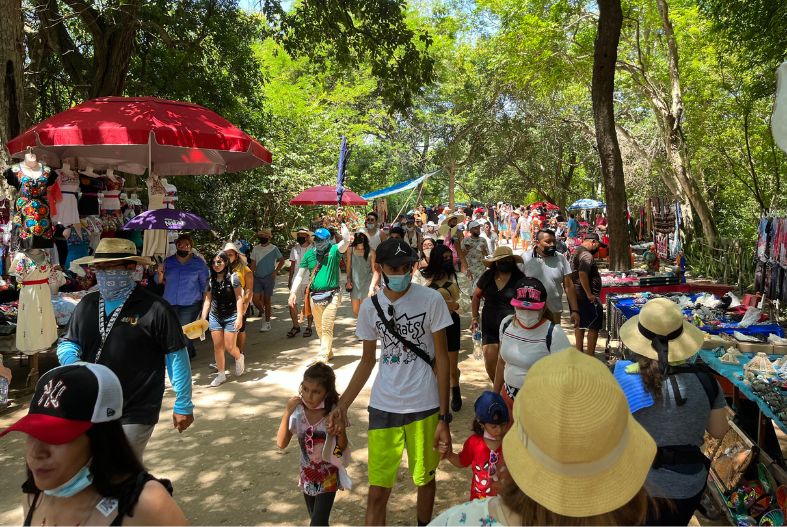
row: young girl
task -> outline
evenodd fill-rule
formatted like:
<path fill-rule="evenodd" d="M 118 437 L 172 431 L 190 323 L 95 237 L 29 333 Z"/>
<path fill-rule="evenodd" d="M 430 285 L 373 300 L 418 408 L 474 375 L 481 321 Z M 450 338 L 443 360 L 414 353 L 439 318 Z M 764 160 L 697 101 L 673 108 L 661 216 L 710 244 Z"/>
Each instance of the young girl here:
<path fill-rule="evenodd" d="M 490 391 L 484 391 L 475 403 L 475 418 L 472 425 L 474 433 L 466 440 L 460 453 L 449 452 L 447 446 L 441 447 L 441 452 L 448 452 L 446 458 L 455 466 L 461 468 L 471 466 L 473 473 L 470 489 L 470 500 L 490 497 L 496 495 L 503 475 L 506 470 L 502 456 L 502 439 L 509 420 L 509 412 L 501 396 L 497 393 Z"/>
<path fill-rule="evenodd" d="M 311 520 L 310 525 L 327 526 L 337 489 L 349 489 L 351 485 L 341 460 L 347 460 L 347 435 L 343 432 L 337 437 L 328 437 L 325 419 L 340 398 L 335 386 L 335 374 L 328 365 L 319 362 L 310 366 L 305 372 L 300 388 L 300 395 L 290 399 L 283 414 L 277 436 L 277 446 L 281 449 L 286 448 L 293 436 L 297 436 L 300 449 L 300 465 L 299 486 L 302 490 Z M 329 441 L 328 449 L 333 448 L 329 461 L 323 455 L 325 444 Z"/>
<path fill-rule="evenodd" d="M 375 293 L 373 281 L 375 262 L 375 252 L 370 246 L 366 230 L 360 229 L 355 235 L 350 248 L 345 254 L 345 260 L 347 279 L 345 289 L 350 292 L 353 314 L 357 317 L 363 300 Z"/>

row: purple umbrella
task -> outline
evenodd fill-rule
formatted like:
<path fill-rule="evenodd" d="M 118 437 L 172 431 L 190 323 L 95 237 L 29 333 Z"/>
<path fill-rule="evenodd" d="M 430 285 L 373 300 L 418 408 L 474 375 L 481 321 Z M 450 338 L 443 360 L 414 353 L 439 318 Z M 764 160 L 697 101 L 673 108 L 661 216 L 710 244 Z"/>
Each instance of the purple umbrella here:
<path fill-rule="evenodd" d="M 163 208 L 159 209 L 146 211 L 135 217 L 125 224 L 123 229 L 128 230 L 212 230 L 212 226 L 203 218 L 195 214 L 175 209 Z"/>

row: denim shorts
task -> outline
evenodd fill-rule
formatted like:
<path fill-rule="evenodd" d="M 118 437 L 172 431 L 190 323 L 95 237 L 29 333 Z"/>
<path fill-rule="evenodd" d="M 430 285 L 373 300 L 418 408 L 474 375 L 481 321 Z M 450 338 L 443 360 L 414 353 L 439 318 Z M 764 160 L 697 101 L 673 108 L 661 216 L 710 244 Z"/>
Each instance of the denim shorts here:
<path fill-rule="evenodd" d="M 222 331 L 234 333 L 238 331 L 235 328 L 235 322 L 237 318 L 237 313 L 233 313 L 231 316 L 224 318 L 219 318 L 213 313 L 209 313 L 209 331 Z"/>

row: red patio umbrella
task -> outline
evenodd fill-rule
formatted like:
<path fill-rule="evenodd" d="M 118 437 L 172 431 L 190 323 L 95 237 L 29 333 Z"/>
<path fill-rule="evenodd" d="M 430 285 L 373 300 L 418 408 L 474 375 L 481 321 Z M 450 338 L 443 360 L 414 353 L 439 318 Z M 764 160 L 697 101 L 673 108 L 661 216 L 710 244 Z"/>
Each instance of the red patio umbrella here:
<path fill-rule="evenodd" d="M 559 210 L 559 207 L 556 205 L 548 202 L 540 201 L 541 202 L 537 202 L 530 205 L 531 209 L 538 208 L 542 208 L 548 211 L 551 210 Z"/>
<path fill-rule="evenodd" d="M 252 169 L 272 161 L 271 153 L 256 140 L 213 111 L 192 103 L 145 97 L 104 97 L 85 102 L 44 120 L 7 143 L 11 157 L 22 158 L 26 150 L 31 147 L 38 157 L 51 166 L 60 166 L 61 160 L 71 158 L 82 168 L 106 169 L 111 168 L 134 174 L 142 174 L 148 169 L 159 175 L 186 175 L 215 174 Z"/>
<path fill-rule="evenodd" d="M 333 205 L 337 204 L 337 200 L 336 187 L 328 185 L 318 185 L 305 190 L 289 201 L 290 205 Z M 341 205 L 348 206 L 359 206 L 366 205 L 368 202 L 357 194 L 345 188 L 342 198 Z"/>

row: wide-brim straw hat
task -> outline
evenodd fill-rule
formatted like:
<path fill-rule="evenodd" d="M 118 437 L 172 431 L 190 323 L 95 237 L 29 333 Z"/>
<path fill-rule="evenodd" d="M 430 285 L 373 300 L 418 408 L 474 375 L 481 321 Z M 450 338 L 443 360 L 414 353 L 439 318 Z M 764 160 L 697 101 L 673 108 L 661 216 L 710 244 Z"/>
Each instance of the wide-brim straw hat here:
<path fill-rule="evenodd" d="M 119 238 L 103 238 L 99 242 L 94 254 L 74 260 L 73 263 L 79 265 L 90 265 L 98 263 L 103 263 L 119 261 L 131 261 L 142 264 L 148 265 L 152 265 L 153 261 L 150 257 L 138 256 L 135 244 L 130 240 Z"/>
<path fill-rule="evenodd" d="M 495 250 L 492 256 L 489 256 L 484 259 L 483 262 L 485 266 L 489 267 L 495 262 L 502 259 L 507 257 L 511 257 L 518 263 L 524 263 L 523 259 L 520 255 L 514 254 L 512 248 L 505 246 L 498 246 Z"/>
<path fill-rule="evenodd" d="M 667 359 L 670 364 L 680 363 L 698 353 L 704 341 L 704 332 L 684 319 L 683 314 L 678 306 L 673 302 L 664 298 L 658 298 L 649 301 L 643 306 L 638 315 L 631 318 L 622 325 L 619 332 L 620 338 L 624 345 L 633 352 L 644 357 L 655 360 L 659 360 L 658 351 L 653 345 L 660 340 L 667 345 Z"/>
<path fill-rule="evenodd" d="M 290 234 L 293 239 L 296 239 L 298 234 L 304 234 L 308 236 L 313 236 L 314 234 L 313 232 L 305 228 L 301 228 L 294 231 L 291 231 Z"/>
<path fill-rule="evenodd" d="M 234 251 L 238 256 L 243 264 L 246 265 L 247 261 L 246 257 L 239 249 L 235 243 L 231 242 L 227 242 L 223 248 L 222 248 L 221 252 Z"/>
<path fill-rule="evenodd" d="M 445 217 L 440 223 L 441 226 L 445 224 L 450 220 L 454 218 L 458 220 L 458 223 L 464 222 L 464 221 L 466 217 L 464 213 L 462 212 L 457 211 L 450 214 Z"/>
<path fill-rule="evenodd" d="M 656 453 L 655 441 L 630 413 L 626 397 L 609 370 L 599 361 L 571 347 L 537 361 L 530 369 L 513 405 L 513 425 L 503 439 L 503 454 L 510 474 L 521 491 L 544 507 L 557 514 L 577 518 L 593 516 L 613 511 L 627 504 L 642 488 Z"/>
<path fill-rule="evenodd" d="M 263 236 L 272 237 L 272 230 L 269 228 L 261 228 L 257 233 L 257 237 Z"/>

